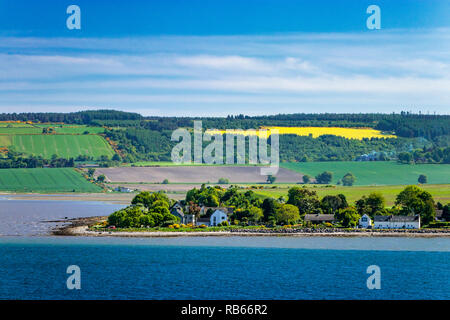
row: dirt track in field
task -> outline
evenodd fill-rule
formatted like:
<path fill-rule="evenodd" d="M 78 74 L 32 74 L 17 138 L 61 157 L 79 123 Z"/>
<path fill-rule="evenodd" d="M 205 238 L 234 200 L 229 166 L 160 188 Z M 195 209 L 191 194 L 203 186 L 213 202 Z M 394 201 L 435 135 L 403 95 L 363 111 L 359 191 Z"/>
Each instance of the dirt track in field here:
<path fill-rule="evenodd" d="M 220 178 L 228 178 L 230 183 L 262 183 L 266 182 L 267 177 L 260 174 L 260 167 L 253 167 L 211 166 L 182 166 L 178 167 L 174 166 L 172 167 L 130 167 L 100 168 L 96 169 L 96 175 L 104 174 L 108 182 L 128 182 L 137 183 L 141 182 L 148 183 L 161 183 L 164 179 L 168 179 L 170 183 L 217 183 Z M 276 183 L 294 183 L 302 181 L 302 174 L 288 170 L 283 168 L 279 168 L 276 178 Z"/>

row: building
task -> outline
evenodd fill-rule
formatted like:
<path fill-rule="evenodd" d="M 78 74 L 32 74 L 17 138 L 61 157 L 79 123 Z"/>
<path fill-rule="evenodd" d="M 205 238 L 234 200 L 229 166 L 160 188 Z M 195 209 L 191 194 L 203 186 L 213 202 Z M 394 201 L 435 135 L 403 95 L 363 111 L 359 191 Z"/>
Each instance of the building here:
<path fill-rule="evenodd" d="M 179 203 L 177 201 L 170 209 L 170 213 L 175 216 L 179 219 L 180 223 L 185 224 L 190 224 L 188 223 L 195 224 L 195 216 L 192 214 L 185 214 L 183 210 L 183 206 Z"/>
<path fill-rule="evenodd" d="M 224 221 L 229 221 L 229 215 L 230 217 L 233 213 L 233 208 L 225 207 L 209 207 L 203 206 L 200 211 L 200 217 L 202 218 L 197 219 L 195 224 L 197 225 L 201 225 L 203 224 L 207 226 L 216 226 L 220 223 Z"/>
<path fill-rule="evenodd" d="M 327 223 L 333 223 L 335 222 L 335 218 L 333 214 L 306 214 L 303 221 L 308 222 L 308 221 L 314 224 Z"/>
<path fill-rule="evenodd" d="M 443 217 L 443 210 L 436 209 L 435 212 L 435 220 L 438 221 L 445 221 L 445 219 Z"/>
<path fill-rule="evenodd" d="M 228 221 L 228 217 L 227 212 L 221 209 L 216 209 L 213 213 L 210 218 L 210 226 L 216 226 L 221 223 L 225 221 L 229 222 Z"/>
<path fill-rule="evenodd" d="M 395 216 L 392 215 L 388 216 L 374 216 L 374 228 L 377 229 L 420 229 L 420 215 L 408 216 Z"/>
<path fill-rule="evenodd" d="M 125 187 L 124 187 L 119 186 L 114 189 L 114 190 L 118 192 L 130 193 L 134 191 L 133 190 L 129 188 Z"/>
<path fill-rule="evenodd" d="M 198 226 L 203 225 L 210 226 L 210 218 L 206 218 L 204 217 L 202 218 L 196 219 L 196 223 L 194 223 Z"/>
<path fill-rule="evenodd" d="M 359 227 L 364 228 L 371 228 L 372 226 L 372 221 L 370 217 L 366 214 L 364 214 L 359 220 Z"/>

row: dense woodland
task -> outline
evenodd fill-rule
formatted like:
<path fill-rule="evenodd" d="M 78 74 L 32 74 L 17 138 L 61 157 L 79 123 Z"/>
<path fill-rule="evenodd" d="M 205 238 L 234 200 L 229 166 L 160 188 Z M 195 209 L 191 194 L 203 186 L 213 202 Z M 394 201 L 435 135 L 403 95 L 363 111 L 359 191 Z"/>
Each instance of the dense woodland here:
<path fill-rule="evenodd" d="M 68 113 L 20 113 L 0 114 L 0 121 L 62 122 L 66 123 L 106 126 L 105 136 L 116 142 L 125 163 L 145 160 L 156 161 L 169 161 L 172 148 L 175 144 L 170 138 L 173 130 L 181 127 L 193 128 L 193 120 L 202 120 L 203 129 L 247 129 L 265 126 L 313 126 L 336 127 L 369 127 L 396 134 L 399 138 L 375 138 L 359 140 L 327 135 L 316 138 L 310 136 L 280 135 L 280 161 L 342 161 L 359 160 L 363 154 L 376 153 L 370 160 L 382 161 L 387 160 L 398 160 L 403 163 L 450 163 L 450 115 L 436 115 L 414 114 L 407 112 L 388 114 L 283 114 L 268 116 L 256 116 L 252 117 L 243 115 L 213 118 L 161 117 L 144 117 L 139 114 L 112 110 L 97 110 Z"/>

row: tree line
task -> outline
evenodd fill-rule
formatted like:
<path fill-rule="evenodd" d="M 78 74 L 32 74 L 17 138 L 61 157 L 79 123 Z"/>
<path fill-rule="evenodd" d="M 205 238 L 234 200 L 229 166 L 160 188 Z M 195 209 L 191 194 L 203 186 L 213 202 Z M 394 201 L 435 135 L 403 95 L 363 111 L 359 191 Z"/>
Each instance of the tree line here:
<path fill-rule="evenodd" d="M 188 191 L 182 203 L 187 208 L 185 213 L 194 215 L 198 218 L 206 218 L 211 215 L 216 207 L 229 207 L 234 210 L 230 218 L 231 223 L 237 225 L 261 224 L 273 226 L 298 224 L 304 223 L 305 214 L 330 214 L 334 216 L 338 226 L 347 227 L 355 227 L 358 223 L 361 216 L 367 214 L 372 218 L 377 215 L 411 215 L 420 214 L 423 226 L 434 221 L 436 205 L 430 193 L 416 186 L 407 186 L 397 195 L 394 207 L 387 208 L 384 196 L 380 193 L 374 192 L 357 200 L 354 205 L 350 205 L 343 194 L 325 196 L 320 198 L 315 190 L 305 187 L 293 187 L 288 190 L 287 199 L 281 197 L 277 199 L 270 197 L 261 198 L 251 190 L 243 191 L 236 186 L 225 188 L 218 186 L 208 186 L 202 185 L 199 189 L 195 188 Z M 115 212 L 109 216 L 108 223 L 117 227 L 126 228 L 132 228 L 166 226 L 177 222 L 177 218 L 169 212 L 169 208 L 174 202 L 170 200 L 162 192 L 141 192 L 133 198 L 131 206 Z M 449 203 L 445 206 L 438 204 L 437 206 L 449 211 Z M 207 210 L 201 210 L 202 206 L 210 208 Z M 445 218 L 450 220 L 450 212 Z"/>

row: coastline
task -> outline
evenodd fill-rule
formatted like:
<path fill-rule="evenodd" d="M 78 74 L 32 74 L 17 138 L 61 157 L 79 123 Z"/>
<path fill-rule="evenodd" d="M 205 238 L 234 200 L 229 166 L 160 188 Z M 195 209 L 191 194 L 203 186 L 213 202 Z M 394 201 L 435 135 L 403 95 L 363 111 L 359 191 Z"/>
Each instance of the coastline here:
<path fill-rule="evenodd" d="M 106 218 L 104 217 L 90 217 L 88 218 L 79 218 L 66 220 L 70 224 L 55 228 L 51 233 L 58 236 L 81 236 L 104 237 L 205 237 L 230 237 L 234 236 L 281 237 L 287 236 L 292 237 L 419 237 L 423 238 L 450 237 L 450 230 L 446 231 L 438 230 L 385 230 L 369 231 L 365 230 L 343 231 L 336 231 L 333 229 L 318 229 L 314 231 L 294 230 L 281 230 L 277 232 L 272 230 L 247 230 L 225 231 L 194 231 L 190 232 L 164 231 L 138 231 L 134 232 L 124 231 L 96 231 L 88 230 L 89 226 L 93 225 Z"/>
<path fill-rule="evenodd" d="M 0 192 L 0 196 L 6 197 L 12 200 L 38 200 L 61 201 L 86 201 L 103 202 L 128 205 L 131 201 L 131 199 L 136 195 L 133 193 L 41 193 L 16 193 Z"/>

